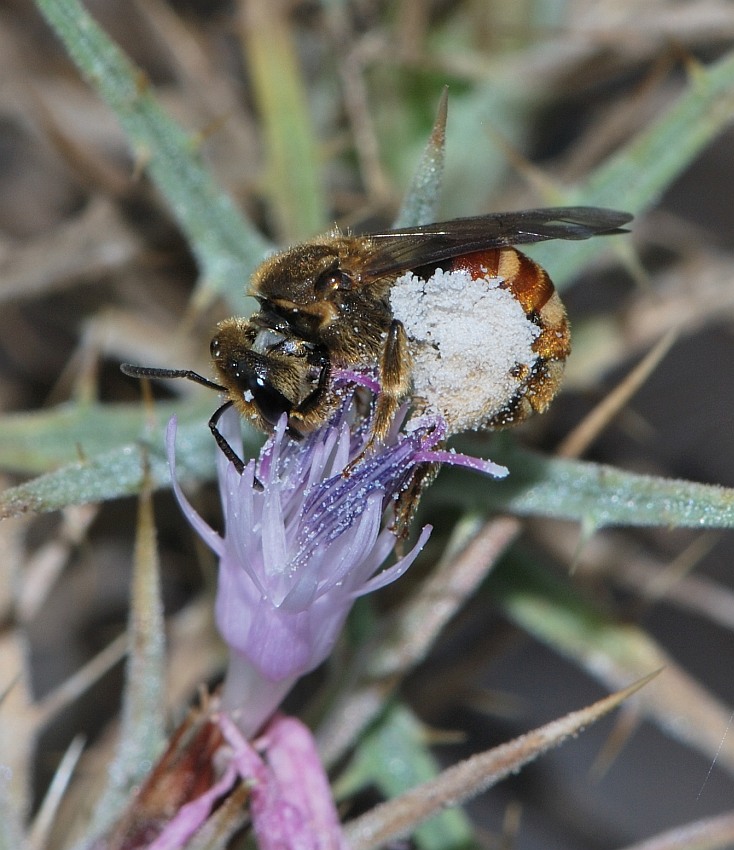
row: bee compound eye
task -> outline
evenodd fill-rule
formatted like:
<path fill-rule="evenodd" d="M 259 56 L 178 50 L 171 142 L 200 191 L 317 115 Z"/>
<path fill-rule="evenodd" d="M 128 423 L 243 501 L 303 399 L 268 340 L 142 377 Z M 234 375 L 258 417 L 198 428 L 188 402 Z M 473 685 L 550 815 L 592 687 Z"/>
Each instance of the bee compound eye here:
<path fill-rule="evenodd" d="M 265 379 L 253 374 L 248 377 L 245 393 L 249 392 L 252 396 L 252 401 L 265 421 L 274 426 L 284 413 L 288 413 L 294 405 L 269 382 Z"/>
<path fill-rule="evenodd" d="M 220 354 L 221 347 L 219 337 L 214 337 L 210 343 L 210 354 L 212 358 L 218 358 Z"/>

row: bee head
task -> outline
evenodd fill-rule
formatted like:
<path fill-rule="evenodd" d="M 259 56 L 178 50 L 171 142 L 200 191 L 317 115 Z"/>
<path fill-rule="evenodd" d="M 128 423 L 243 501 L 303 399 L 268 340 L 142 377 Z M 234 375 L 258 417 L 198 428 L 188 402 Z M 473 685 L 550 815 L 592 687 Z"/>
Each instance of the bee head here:
<path fill-rule="evenodd" d="M 279 420 L 284 413 L 289 414 L 318 390 L 325 366 L 314 347 L 277 330 L 262 327 L 257 323 L 240 319 L 230 319 L 220 323 L 210 346 L 212 361 L 219 380 L 226 390 L 230 400 L 245 418 L 261 430 L 270 430 Z"/>

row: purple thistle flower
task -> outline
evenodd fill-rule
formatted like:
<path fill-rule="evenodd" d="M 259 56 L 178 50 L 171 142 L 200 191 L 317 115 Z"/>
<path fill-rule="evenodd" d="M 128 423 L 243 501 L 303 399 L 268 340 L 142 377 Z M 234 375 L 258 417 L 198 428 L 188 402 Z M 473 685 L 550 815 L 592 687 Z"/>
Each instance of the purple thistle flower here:
<path fill-rule="evenodd" d="M 505 467 L 438 448 L 446 433 L 441 418 L 427 415 L 410 421 L 401 431 L 404 409 L 384 443 L 368 447 L 372 416 L 358 415 L 354 383 L 379 392 L 369 378 L 346 373 L 338 379 L 346 386 L 342 407 L 328 424 L 298 443 L 286 436 L 287 420 L 283 417 L 255 460 L 249 462 L 241 475 L 222 453 L 216 454 L 225 525 L 224 537 L 209 527 L 186 500 L 175 478 L 175 417 L 167 429 L 167 447 L 174 492 L 188 520 L 219 558 L 219 581 L 216 605 L 217 625 L 231 652 L 219 711 L 213 718 L 228 745 L 222 773 L 210 790 L 183 806 L 150 846 L 156 850 L 179 850 L 207 819 L 217 801 L 230 792 L 239 777 L 251 787 L 250 813 L 258 845 L 266 850 L 298 847 L 302 850 L 345 850 L 345 843 L 325 773 L 310 732 L 298 721 L 273 713 L 296 679 L 319 665 L 330 653 L 355 599 L 395 580 L 407 570 L 427 541 L 431 528 L 424 526 L 414 547 L 391 566 L 381 569 L 396 543 L 395 531 L 384 522 L 389 510 L 423 464 L 452 463 L 497 476 L 508 474 Z M 220 422 L 223 436 L 241 456 L 242 448 L 239 417 L 229 410 Z"/>
<path fill-rule="evenodd" d="M 352 392 L 330 423 L 297 443 L 286 436 L 287 419 L 283 417 L 261 451 L 258 461 L 250 460 L 241 476 L 221 452 L 216 454 L 225 527 L 223 537 L 210 528 L 186 501 L 175 478 L 175 418 L 168 425 L 167 444 L 174 491 L 188 520 L 220 559 L 216 614 L 218 628 L 230 648 L 230 660 L 222 698 L 222 709 L 229 712 L 246 737 L 253 735 L 272 714 L 298 678 L 318 666 L 331 652 L 355 598 L 391 583 L 409 568 L 429 537 L 430 527 L 423 528 L 413 549 L 389 567 L 379 571 L 395 545 L 395 532 L 383 524 L 384 514 L 410 480 L 417 465 L 436 462 L 464 465 L 498 477 L 507 474 L 504 466 L 435 448 L 444 436 L 443 421 L 436 417 L 422 417 L 409 423 L 403 434 L 398 431 L 404 412 L 385 443 L 374 447 L 345 474 L 346 467 L 365 450 L 370 432 L 370 417 L 357 417 Z M 221 417 L 222 434 L 241 455 L 240 423 L 234 410 Z"/>

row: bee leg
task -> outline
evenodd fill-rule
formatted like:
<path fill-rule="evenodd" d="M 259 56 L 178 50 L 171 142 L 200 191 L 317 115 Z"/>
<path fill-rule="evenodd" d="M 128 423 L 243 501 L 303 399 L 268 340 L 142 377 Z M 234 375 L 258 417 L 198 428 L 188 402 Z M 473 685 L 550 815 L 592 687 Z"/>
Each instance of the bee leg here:
<path fill-rule="evenodd" d="M 410 531 L 410 527 L 418 507 L 423 491 L 435 478 L 440 468 L 440 464 L 433 463 L 414 467 L 406 484 L 399 494 L 393 507 L 393 520 L 392 527 L 397 539 L 396 548 L 401 555 L 406 540 Z"/>
<path fill-rule="evenodd" d="M 322 359 L 316 387 L 299 403 L 289 411 L 289 423 L 286 433 L 293 439 L 300 442 L 306 433 L 312 429 L 307 421 L 310 414 L 319 408 L 325 395 L 328 391 L 331 374 L 330 361 L 326 357 Z"/>
<path fill-rule="evenodd" d="M 232 448 L 228 442 L 223 436 L 217 427 L 218 422 L 224 412 L 232 407 L 232 401 L 227 401 L 216 410 L 209 420 L 208 424 L 211 432 L 219 448 L 228 460 L 233 463 L 237 472 L 241 475 L 245 469 L 245 465 L 243 461 Z"/>
<path fill-rule="evenodd" d="M 370 443 L 377 439 L 384 439 L 388 433 L 400 405 L 410 390 L 411 360 L 406 333 L 401 321 L 393 320 L 388 331 L 379 366 L 380 392 L 376 401 L 374 421 Z"/>
<path fill-rule="evenodd" d="M 376 440 L 384 440 L 389 432 L 400 405 L 410 390 L 411 360 L 405 331 L 401 321 L 393 320 L 388 331 L 384 350 L 379 363 L 379 375 L 380 391 L 376 399 L 372 431 L 362 451 L 343 470 L 342 475 L 347 478 L 353 469 L 370 451 Z"/>
<path fill-rule="evenodd" d="M 310 413 L 319 406 L 323 397 L 327 390 L 330 382 L 331 370 L 329 360 L 322 363 L 317 384 L 315 388 L 297 405 L 292 410 L 290 415 L 297 414 L 301 417 Z"/>

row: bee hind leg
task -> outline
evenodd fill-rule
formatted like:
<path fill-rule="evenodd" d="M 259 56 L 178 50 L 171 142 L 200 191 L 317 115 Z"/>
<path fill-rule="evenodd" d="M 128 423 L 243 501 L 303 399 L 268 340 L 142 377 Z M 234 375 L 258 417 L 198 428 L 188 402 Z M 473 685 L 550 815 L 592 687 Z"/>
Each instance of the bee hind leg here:
<path fill-rule="evenodd" d="M 362 451 L 343 470 L 342 475 L 348 477 L 353 469 L 371 450 L 375 442 L 384 440 L 389 432 L 401 403 L 408 394 L 411 384 L 411 369 L 412 359 L 409 352 L 407 336 L 401 321 L 393 320 L 388 331 L 385 346 L 378 365 L 380 389 L 376 399 L 371 433 Z"/>
<path fill-rule="evenodd" d="M 440 464 L 432 463 L 419 466 L 413 469 L 407 482 L 397 497 L 393 506 L 393 520 L 392 527 L 397 539 L 396 548 L 399 555 L 403 555 L 405 542 L 408 537 L 412 521 L 417 511 L 422 494 L 426 487 L 432 483 L 439 471 Z"/>
<path fill-rule="evenodd" d="M 402 402 L 409 393 L 411 382 L 411 357 L 406 333 L 401 321 L 393 320 L 388 331 L 379 366 L 380 392 L 376 400 L 374 418 L 370 444 L 376 440 L 383 440 L 389 432 L 396 414 Z"/>

